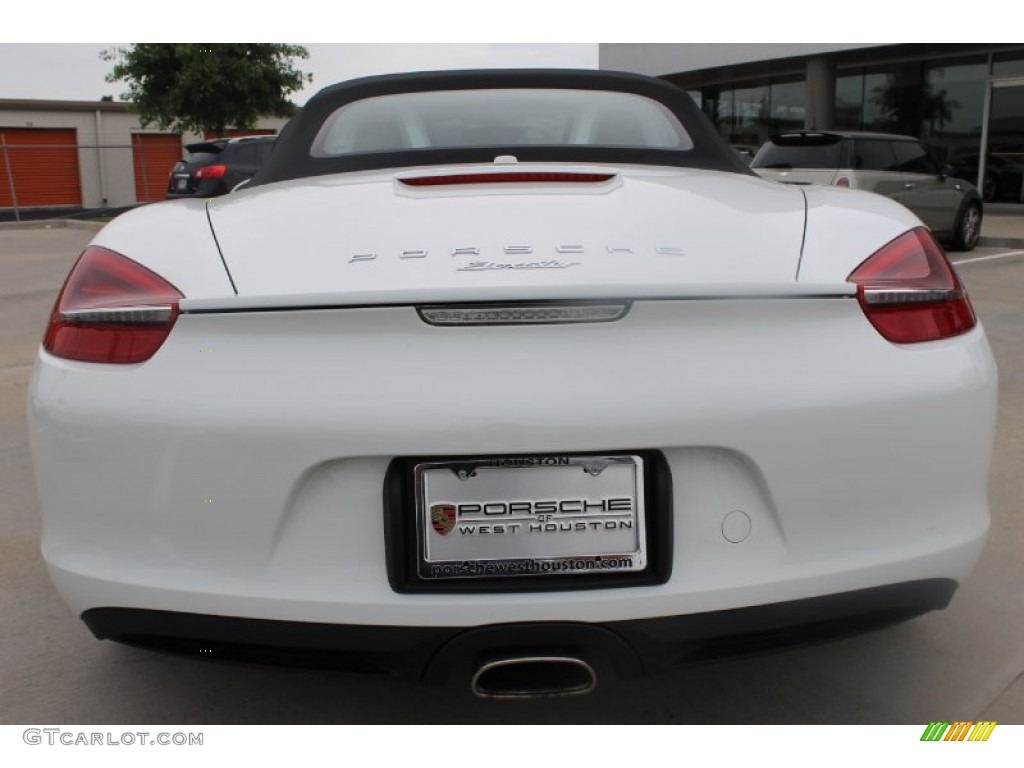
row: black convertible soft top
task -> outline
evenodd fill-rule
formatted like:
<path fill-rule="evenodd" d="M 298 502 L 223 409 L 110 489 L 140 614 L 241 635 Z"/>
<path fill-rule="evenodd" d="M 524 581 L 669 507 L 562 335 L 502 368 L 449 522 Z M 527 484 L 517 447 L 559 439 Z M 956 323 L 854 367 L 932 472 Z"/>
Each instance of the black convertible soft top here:
<path fill-rule="evenodd" d="M 497 155 L 513 155 L 521 162 L 551 162 L 636 164 L 698 168 L 754 175 L 721 137 L 686 92 L 662 80 L 628 73 L 588 70 L 473 70 L 400 74 L 361 78 L 321 89 L 284 128 L 270 157 L 254 180 L 254 185 L 320 175 L 383 168 L 492 162 Z M 526 89 L 530 88 L 617 91 L 644 96 L 659 102 L 675 115 L 693 140 L 693 148 L 684 150 L 618 147 L 521 145 L 454 148 L 425 148 L 324 157 L 312 156 L 311 147 L 325 121 L 342 106 L 363 99 L 400 93 L 501 88 Z"/>

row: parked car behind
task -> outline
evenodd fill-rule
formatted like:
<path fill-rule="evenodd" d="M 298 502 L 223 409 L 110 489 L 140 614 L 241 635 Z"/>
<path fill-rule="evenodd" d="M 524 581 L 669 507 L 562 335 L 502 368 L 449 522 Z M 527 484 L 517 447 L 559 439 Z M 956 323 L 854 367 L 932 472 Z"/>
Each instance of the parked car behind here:
<path fill-rule="evenodd" d="M 991 153 L 986 159 L 982 191 L 984 202 L 1004 201 L 1016 203 L 1024 201 L 1024 167 L 1019 156 Z M 957 175 L 966 179 L 978 178 L 979 155 L 974 154 L 959 158 L 956 162 Z"/>
<path fill-rule="evenodd" d="M 270 155 L 276 136 L 254 136 L 248 137 L 214 139 L 186 145 L 187 157 L 175 165 L 170 175 L 167 198 L 171 199 L 190 197 L 206 198 L 227 194 L 239 184 L 251 178 Z"/>
<path fill-rule="evenodd" d="M 981 197 L 972 183 L 953 176 L 953 167 L 940 165 L 919 140 L 913 137 L 875 133 L 798 131 L 772 135 L 753 160 L 751 167 L 763 177 L 793 184 L 822 184 L 866 190 L 893 198 L 911 210 L 942 240 L 946 241 L 954 250 L 972 250 L 978 242 L 983 212 Z"/>

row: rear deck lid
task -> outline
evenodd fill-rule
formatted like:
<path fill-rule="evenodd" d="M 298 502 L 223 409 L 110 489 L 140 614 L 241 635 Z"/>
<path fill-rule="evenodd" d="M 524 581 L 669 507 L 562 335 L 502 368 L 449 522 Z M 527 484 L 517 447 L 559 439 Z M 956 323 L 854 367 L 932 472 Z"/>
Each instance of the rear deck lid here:
<path fill-rule="evenodd" d="M 340 174 L 271 184 L 209 201 L 210 220 L 241 301 L 254 306 L 336 304 L 414 303 L 477 300 L 713 295 L 794 289 L 806 215 L 800 190 L 733 173 L 686 169 L 528 164 L 513 166 L 490 164 Z"/>

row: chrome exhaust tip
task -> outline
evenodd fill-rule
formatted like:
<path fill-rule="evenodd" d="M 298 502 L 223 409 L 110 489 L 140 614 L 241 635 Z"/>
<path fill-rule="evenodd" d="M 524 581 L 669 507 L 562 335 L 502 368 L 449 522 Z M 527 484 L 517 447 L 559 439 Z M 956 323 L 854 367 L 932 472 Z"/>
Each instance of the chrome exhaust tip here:
<path fill-rule="evenodd" d="M 471 689 L 477 697 L 491 699 L 521 699 L 578 695 L 589 693 L 596 687 L 597 677 L 592 666 L 580 658 L 556 656 L 525 656 L 500 659 L 486 663 L 476 670 L 471 682 Z"/>

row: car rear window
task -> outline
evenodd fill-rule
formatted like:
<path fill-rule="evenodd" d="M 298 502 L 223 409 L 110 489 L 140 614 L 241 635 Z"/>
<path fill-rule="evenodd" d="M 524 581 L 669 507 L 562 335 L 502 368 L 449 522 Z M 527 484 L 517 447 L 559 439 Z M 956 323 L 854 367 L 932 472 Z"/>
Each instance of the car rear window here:
<path fill-rule="evenodd" d="M 893 146 L 899 163 L 899 170 L 905 173 L 936 175 L 940 174 L 940 166 L 927 152 L 924 147 L 915 142 L 895 142 Z"/>
<path fill-rule="evenodd" d="M 624 164 L 679 168 L 697 168 L 753 176 L 753 172 L 722 140 L 688 92 L 655 78 L 593 70 L 508 69 L 413 73 L 362 78 L 326 87 L 310 99 L 284 126 L 267 161 L 256 174 L 254 185 L 355 171 L 463 164 L 492 164 L 501 156 L 504 162 L 533 163 Z"/>
<path fill-rule="evenodd" d="M 214 161 L 218 156 L 218 154 L 206 152 L 192 152 L 187 154 L 185 161 L 189 163 L 209 163 Z"/>
<path fill-rule="evenodd" d="M 780 145 L 770 142 L 763 146 L 751 164 L 752 168 L 777 169 L 838 169 L 840 165 L 842 144 L 838 142 L 825 144 L 819 143 L 804 145 L 792 144 Z"/>
<path fill-rule="evenodd" d="M 870 139 L 857 139 L 854 143 L 854 159 L 853 166 L 855 170 L 876 171 L 897 171 L 897 160 L 892 148 L 892 143 L 886 140 Z"/>
<path fill-rule="evenodd" d="M 660 103 L 638 94 L 593 90 L 504 88 L 421 92 L 384 95 L 360 100 L 341 107 L 327 118 L 311 146 L 312 157 L 334 157 L 364 153 L 446 148 L 538 146 L 621 147 L 645 149 L 689 150 L 694 143 L 676 116 Z"/>
<path fill-rule="evenodd" d="M 269 141 L 260 141 L 258 142 L 247 142 L 235 146 L 233 154 L 233 159 L 238 162 L 258 165 L 266 160 L 274 144 Z"/>

